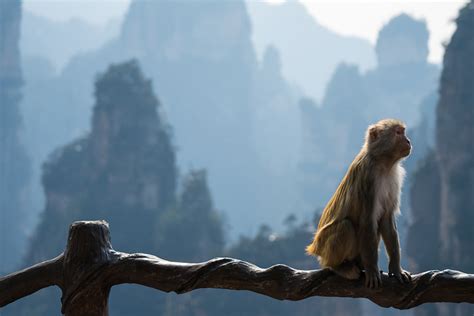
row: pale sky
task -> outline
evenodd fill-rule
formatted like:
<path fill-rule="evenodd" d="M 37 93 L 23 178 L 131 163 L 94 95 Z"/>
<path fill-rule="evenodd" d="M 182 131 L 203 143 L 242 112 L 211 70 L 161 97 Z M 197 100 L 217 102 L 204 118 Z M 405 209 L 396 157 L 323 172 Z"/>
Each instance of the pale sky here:
<path fill-rule="evenodd" d="M 368 39 L 371 43 L 375 44 L 378 32 L 382 26 L 388 22 L 390 18 L 403 12 L 409 14 L 418 19 L 423 19 L 426 21 L 430 35 L 429 47 L 430 51 L 429 60 L 436 63 L 441 63 L 444 51 L 442 44 L 448 41 L 455 29 L 455 24 L 453 20 L 457 17 L 459 9 L 469 1 L 465 0 L 427 0 L 365 1 L 356 0 L 352 1 L 330 0 L 302 0 L 310 12 L 316 19 L 321 24 L 340 34 L 349 35 L 353 35 Z"/>
<path fill-rule="evenodd" d="M 319 23 L 338 33 L 345 35 L 354 35 L 369 40 L 371 43 L 375 43 L 378 31 L 390 18 L 403 12 L 407 13 L 417 18 L 421 18 L 426 20 L 430 34 L 430 51 L 429 60 L 436 63 L 441 63 L 443 52 L 442 43 L 448 41 L 453 32 L 455 27 L 453 20 L 457 15 L 458 11 L 468 0 L 395 0 L 391 1 L 373 0 L 351 0 L 300 0 Z M 24 0 L 24 8 L 36 14 L 56 20 L 67 20 L 75 17 L 80 18 L 94 24 L 105 25 L 110 19 L 122 17 L 127 10 L 130 0 L 67 0 Z M 281 2 L 281 0 L 267 0 L 271 2 Z"/>

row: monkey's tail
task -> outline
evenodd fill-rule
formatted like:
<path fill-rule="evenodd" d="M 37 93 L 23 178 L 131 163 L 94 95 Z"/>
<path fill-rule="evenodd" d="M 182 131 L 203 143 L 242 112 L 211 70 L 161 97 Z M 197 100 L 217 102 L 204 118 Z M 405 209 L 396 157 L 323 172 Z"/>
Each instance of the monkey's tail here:
<path fill-rule="evenodd" d="M 333 220 L 328 223 L 327 223 L 322 227 L 317 230 L 314 236 L 313 242 L 309 245 L 307 246 L 305 250 L 307 255 L 318 256 L 319 256 L 318 243 L 319 245 L 319 238 L 321 235 L 321 233 L 329 229 L 333 225 L 335 221 Z"/>
<path fill-rule="evenodd" d="M 315 256 L 317 255 L 316 252 L 316 242 L 314 241 L 309 245 L 307 246 L 305 250 L 306 250 L 306 254 L 309 255 Z"/>

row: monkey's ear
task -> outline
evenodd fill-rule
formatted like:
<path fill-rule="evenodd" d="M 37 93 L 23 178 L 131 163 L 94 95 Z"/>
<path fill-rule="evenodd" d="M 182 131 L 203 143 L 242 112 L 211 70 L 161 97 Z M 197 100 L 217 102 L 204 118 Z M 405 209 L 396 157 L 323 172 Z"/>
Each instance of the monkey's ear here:
<path fill-rule="evenodd" d="M 370 141 L 374 141 L 378 138 L 379 134 L 379 131 L 377 127 L 375 126 L 371 126 L 369 129 L 369 139 Z"/>

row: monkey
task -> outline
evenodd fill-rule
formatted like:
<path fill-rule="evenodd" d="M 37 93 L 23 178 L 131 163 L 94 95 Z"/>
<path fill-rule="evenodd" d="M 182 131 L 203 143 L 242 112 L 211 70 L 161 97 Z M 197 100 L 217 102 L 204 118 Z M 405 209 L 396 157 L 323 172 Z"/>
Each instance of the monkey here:
<path fill-rule="evenodd" d="M 400 213 L 399 204 L 405 170 L 401 165 L 401 161 L 409 155 L 412 149 L 410 141 L 405 132 L 406 127 L 403 122 L 395 119 L 384 119 L 368 127 L 366 132 L 364 145 L 351 164 L 332 197 L 327 204 L 323 211 L 312 243 L 306 247 L 306 253 L 317 257 L 321 267 L 330 269 L 337 274 L 347 279 L 358 279 L 364 269 L 365 273 L 365 286 L 369 288 L 378 288 L 381 284 L 381 277 L 378 265 L 378 250 L 381 237 L 383 239 L 389 260 L 388 273 L 402 283 L 410 282 L 411 274 L 400 267 L 400 248 L 395 216 Z"/>

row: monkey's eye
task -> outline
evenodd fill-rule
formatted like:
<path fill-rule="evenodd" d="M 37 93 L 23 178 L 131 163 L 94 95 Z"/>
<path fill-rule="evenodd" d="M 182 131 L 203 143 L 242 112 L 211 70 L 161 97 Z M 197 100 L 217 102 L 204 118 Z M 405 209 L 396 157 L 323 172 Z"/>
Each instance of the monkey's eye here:
<path fill-rule="evenodd" d="M 397 129 L 396 132 L 397 135 L 402 135 L 403 134 L 403 130 L 399 129 Z"/>

